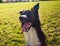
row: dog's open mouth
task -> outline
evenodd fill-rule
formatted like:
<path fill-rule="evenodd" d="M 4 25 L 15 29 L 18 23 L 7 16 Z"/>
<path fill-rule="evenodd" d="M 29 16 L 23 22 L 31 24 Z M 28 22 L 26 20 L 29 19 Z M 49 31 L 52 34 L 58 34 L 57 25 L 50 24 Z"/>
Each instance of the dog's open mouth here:
<path fill-rule="evenodd" d="M 25 30 L 25 32 L 29 31 L 29 30 L 31 26 L 31 22 L 27 22 L 23 24 L 25 25 L 22 26 L 22 30 L 21 35 Z"/>

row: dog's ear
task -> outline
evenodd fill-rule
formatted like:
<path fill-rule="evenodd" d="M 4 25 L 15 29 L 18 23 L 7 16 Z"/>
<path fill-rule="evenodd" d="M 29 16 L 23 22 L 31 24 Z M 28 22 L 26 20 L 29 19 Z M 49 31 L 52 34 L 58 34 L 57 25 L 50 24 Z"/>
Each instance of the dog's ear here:
<path fill-rule="evenodd" d="M 19 13 L 21 14 L 25 12 L 24 8 L 23 11 L 22 9 Z"/>
<path fill-rule="evenodd" d="M 33 11 L 38 11 L 39 7 L 39 3 L 38 3 L 30 10 Z"/>
<path fill-rule="evenodd" d="M 21 14 L 22 12 L 23 11 L 18 12 Z"/>

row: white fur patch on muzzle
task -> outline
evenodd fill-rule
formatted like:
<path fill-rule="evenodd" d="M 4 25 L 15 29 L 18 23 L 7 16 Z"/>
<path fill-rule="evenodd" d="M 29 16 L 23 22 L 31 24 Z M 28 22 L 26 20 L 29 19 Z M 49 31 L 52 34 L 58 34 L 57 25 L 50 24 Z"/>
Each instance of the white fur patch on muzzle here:
<path fill-rule="evenodd" d="M 23 15 L 19 16 L 22 17 L 27 18 L 27 15 Z"/>

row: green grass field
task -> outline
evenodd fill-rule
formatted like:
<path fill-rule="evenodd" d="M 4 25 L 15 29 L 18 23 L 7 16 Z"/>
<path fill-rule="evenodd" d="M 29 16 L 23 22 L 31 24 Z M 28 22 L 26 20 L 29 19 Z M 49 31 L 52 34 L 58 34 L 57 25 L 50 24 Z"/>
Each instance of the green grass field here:
<path fill-rule="evenodd" d="M 19 33 L 21 30 L 21 23 L 19 21 L 19 13 L 18 12 L 24 9 L 27 9 L 25 10 L 30 9 L 37 3 L 39 2 L 28 2 L 30 3 L 26 2 L 19 2 L 17 3 L 0 3 L 0 46 L 21 46 L 25 45 L 25 39 L 23 34 L 19 34 Z M 49 46 L 60 46 L 60 2 L 56 1 L 48 1 L 50 2 L 46 1 L 44 2 L 42 1 L 38 3 L 40 3 L 39 16 L 41 17 L 39 17 L 41 21 L 41 25 L 42 29 L 44 32 L 47 38 L 46 40 L 48 45 Z"/>

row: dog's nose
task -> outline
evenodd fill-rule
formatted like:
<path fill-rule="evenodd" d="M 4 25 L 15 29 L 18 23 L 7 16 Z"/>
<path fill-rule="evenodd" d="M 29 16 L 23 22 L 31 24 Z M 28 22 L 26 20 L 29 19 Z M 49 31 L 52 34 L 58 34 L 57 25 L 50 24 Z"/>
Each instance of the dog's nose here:
<path fill-rule="evenodd" d="M 23 23 L 26 22 L 26 18 L 22 17 L 20 17 L 20 21 Z"/>

